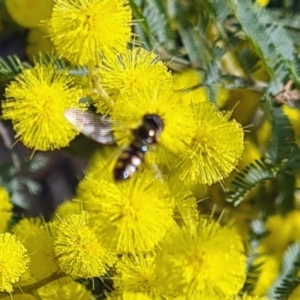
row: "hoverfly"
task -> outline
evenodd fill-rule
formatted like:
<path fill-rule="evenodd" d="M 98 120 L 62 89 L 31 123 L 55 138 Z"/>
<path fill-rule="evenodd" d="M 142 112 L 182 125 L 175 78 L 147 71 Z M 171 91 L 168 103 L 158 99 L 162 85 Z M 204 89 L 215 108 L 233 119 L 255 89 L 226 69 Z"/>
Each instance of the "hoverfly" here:
<path fill-rule="evenodd" d="M 136 128 L 132 130 L 132 140 L 130 144 L 123 149 L 117 160 L 113 170 L 113 175 L 115 182 L 123 181 L 132 177 L 144 161 L 145 155 L 151 146 L 157 144 L 158 139 L 164 127 L 164 124 L 161 118 L 156 114 L 146 114 L 141 121 L 140 125 Z M 113 131 L 111 127 L 111 121 L 110 119 L 91 112 L 85 112 L 72 108 L 67 110 L 66 110 L 64 114 L 67 120 L 81 132 L 86 136 L 101 144 L 111 144 L 115 143 L 115 139 L 113 135 Z"/>

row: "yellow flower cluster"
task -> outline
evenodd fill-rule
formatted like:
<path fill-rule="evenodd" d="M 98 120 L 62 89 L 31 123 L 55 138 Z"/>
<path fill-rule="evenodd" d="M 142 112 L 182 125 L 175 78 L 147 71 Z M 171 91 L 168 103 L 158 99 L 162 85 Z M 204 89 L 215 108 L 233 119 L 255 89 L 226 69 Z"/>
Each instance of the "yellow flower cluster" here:
<path fill-rule="evenodd" d="M 65 147 L 76 134 L 76 129 L 69 124 L 62 114 L 69 108 L 80 107 L 79 101 L 81 97 L 90 97 L 100 113 L 108 114 L 117 123 L 112 123 L 115 139 L 120 146 L 127 146 L 132 140 L 132 131 L 136 129 L 145 115 L 158 115 L 163 125 L 156 149 L 146 156 L 146 160 L 167 166 L 170 171 L 176 173 L 179 178 L 187 183 L 198 183 L 210 185 L 227 177 L 237 164 L 243 152 L 243 131 L 240 124 L 230 119 L 231 113 L 218 111 L 214 105 L 205 99 L 201 102 L 195 98 L 196 93 L 191 93 L 188 101 L 182 99 L 183 95 L 175 91 L 171 74 L 163 63 L 152 53 L 137 47 L 122 52 L 113 42 L 103 41 L 103 32 L 99 35 L 95 27 L 100 15 L 114 11 L 120 22 L 115 24 L 116 28 L 129 26 L 129 19 L 121 19 L 128 13 L 128 8 L 122 1 L 116 2 L 110 7 L 107 1 L 84 1 L 76 3 L 70 0 L 66 2 L 56 1 L 50 21 L 53 39 L 58 39 L 56 46 L 59 54 L 78 64 L 88 64 L 90 83 L 94 86 L 89 89 L 70 75 L 66 71 L 58 70 L 51 64 L 44 64 L 40 60 L 32 69 L 24 69 L 6 89 L 6 100 L 3 105 L 3 117 L 12 120 L 18 138 L 27 146 L 36 150 L 45 150 Z M 81 48 L 68 46 L 68 39 L 80 43 Z M 110 46 L 115 50 L 102 49 L 102 43 Z M 70 37 L 60 34 L 65 32 L 69 28 Z M 127 41 L 123 40 L 122 44 L 124 49 Z M 67 49 L 60 47 L 61 42 Z M 84 17 L 87 21 L 82 20 L 78 17 Z M 83 47 L 87 42 L 90 47 Z"/>
<path fill-rule="evenodd" d="M 93 158 L 84 178 L 78 188 L 75 201 L 59 208 L 48 223 L 37 219 L 24 219 L 14 226 L 11 235 L 5 233 L 0 241 L 3 256 L 11 265 L 1 271 L 4 279 L 0 284 L 0 289 L 7 292 L 13 291 L 13 284 L 17 283 L 31 295 L 34 289 L 41 299 L 88 299 L 92 295 L 70 279 L 90 279 L 111 276 L 116 290 L 110 295 L 111 299 L 223 299 L 236 298 L 244 285 L 246 260 L 241 239 L 234 228 L 199 215 L 196 201 L 188 186 L 195 184 L 211 185 L 226 178 L 238 163 L 244 148 L 244 133 L 241 125 L 231 118 L 231 112 L 222 112 L 201 93 L 182 93 L 177 90 L 175 80 L 164 64 L 153 53 L 135 45 L 127 47 L 131 37 L 131 11 L 126 0 L 55 0 L 50 18 L 44 22 L 54 45 L 57 56 L 68 61 L 68 67 L 63 68 L 54 62 L 36 61 L 32 68 L 24 69 L 6 87 L 5 100 L 2 106 L 3 118 L 12 120 L 18 139 L 31 149 L 43 151 L 66 147 L 84 125 L 89 137 L 108 134 L 113 130 L 113 138 L 120 149 L 105 154 L 99 152 Z M 133 171 L 131 180 L 116 182 L 113 173 L 116 167 L 116 156 L 128 159 L 128 145 L 135 149 L 142 158 L 137 172 Z M 133 142 L 138 127 L 144 135 L 154 136 L 153 130 L 142 129 L 141 123 L 145 116 L 157 116 L 161 122 L 161 133 L 150 149 L 139 148 Z M 110 118 L 97 117 L 90 119 L 84 113 L 86 103 L 94 105 L 98 113 Z M 72 64 L 84 70 L 79 77 L 72 74 Z M 12 254 L 13 260 L 8 258 L 7 248 Z M 72 114 L 70 119 L 71 125 L 65 116 Z"/>

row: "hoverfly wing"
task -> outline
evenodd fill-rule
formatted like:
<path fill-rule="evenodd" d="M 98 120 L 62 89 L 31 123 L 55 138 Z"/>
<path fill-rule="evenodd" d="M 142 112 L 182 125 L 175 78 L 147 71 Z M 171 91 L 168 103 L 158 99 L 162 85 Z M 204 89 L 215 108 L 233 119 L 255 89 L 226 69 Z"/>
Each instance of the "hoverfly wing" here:
<path fill-rule="evenodd" d="M 89 138 L 101 144 L 111 144 L 115 143 L 115 139 L 113 135 L 113 131 L 112 131 L 110 119 L 106 117 L 98 115 L 92 112 L 88 111 L 82 111 L 78 109 L 74 108 L 70 108 L 65 111 L 64 115 L 70 124 L 71 124 L 76 128 L 83 134 Z"/>

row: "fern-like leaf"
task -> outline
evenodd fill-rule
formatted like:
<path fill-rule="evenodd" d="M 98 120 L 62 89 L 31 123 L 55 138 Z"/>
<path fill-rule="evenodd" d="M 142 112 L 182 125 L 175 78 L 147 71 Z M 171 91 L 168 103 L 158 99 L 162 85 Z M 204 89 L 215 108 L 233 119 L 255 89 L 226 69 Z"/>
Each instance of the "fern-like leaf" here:
<path fill-rule="evenodd" d="M 296 54 L 293 42 L 292 42 L 284 28 L 277 24 L 273 24 L 269 26 L 266 26 L 262 19 L 262 15 L 268 12 L 260 9 L 249 1 L 226 0 L 226 2 L 241 25 L 243 31 L 261 59 L 264 63 L 268 72 L 273 79 L 280 82 L 285 79 L 288 75 L 292 77 L 294 81 L 299 82 L 299 78 L 294 68 Z"/>
<path fill-rule="evenodd" d="M 8 81 L 12 79 L 22 71 L 24 69 L 29 68 L 32 66 L 27 62 L 21 62 L 17 55 L 10 55 L 5 58 L 0 57 L 0 81 Z"/>
<path fill-rule="evenodd" d="M 300 249 L 299 244 L 295 243 L 290 245 L 284 256 L 283 261 L 282 268 L 279 276 L 268 292 L 269 299 L 280 300 L 284 300 L 288 299 L 292 291 L 299 285 L 300 281 L 300 277 L 298 277 L 299 267 L 300 269 Z"/>
<path fill-rule="evenodd" d="M 53 55 L 53 53 L 42 53 L 44 54 L 40 54 L 40 63 L 47 65 L 51 65 L 55 67 L 56 70 L 66 70 L 70 75 L 83 77 L 88 75 L 88 71 L 87 67 L 79 66 L 71 66 L 63 59 L 58 58 Z"/>
<path fill-rule="evenodd" d="M 172 50 L 175 48 L 174 43 L 174 33 L 171 27 L 166 13 L 165 8 L 161 1 L 153 0 L 145 1 L 141 1 L 131 0 L 129 1 L 135 20 L 135 31 L 144 45 L 148 50 L 152 50 L 157 46 L 161 47 L 162 46 L 168 50 Z"/>
<path fill-rule="evenodd" d="M 272 125 L 272 130 L 271 141 L 268 148 L 266 156 L 271 163 L 280 166 L 284 160 L 286 165 L 289 160 L 292 160 L 294 165 L 298 159 L 298 165 L 300 162 L 300 151 L 295 141 L 295 134 L 288 118 L 283 112 L 282 107 L 278 106 L 274 106 L 270 101 L 264 106 L 264 110 L 267 116 L 270 116 Z"/>
<path fill-rule="evenodd" d="M 0 186 L 3 186 L 10 192 L 13 203 L 21 207 L 26 208 L 28 202 L 24 193 L 24 190 L 27 190 L 31 195 L 35 195 L 39 193 L 41 188 L 40 184 L 35 181 L 35 180 L 28 178 L 27 174 L 35 172 L 39 170 L 46 165 L 47 161 L 46 157 L 41 154 L 36 154 L 29 162 L 23 161 L 19 169 L 17 169 L 9 163 L 0 165 Z"/>
<path fill-rule="evenodd" d="M 273 179 L 276 175 L 270 165 L 268 165 L 262 160 L 256 160 L 248 166 L 241 171 L 234 179 L 231 184 L 231 190 L 227 190 L 226 193 L 227 195 L 226 200 L 231 203 L 235 206 L 239 205 L 247 194 L 255 187 L 260 185 L 269 180 Z"/>
<path fill-rule="evenodd" d="M 259 277 L 261 273 L 261 269 L 263 262 L 258 263 L 257 261 L 260 256 L 258 249 L 261 243 L 262 238 L 264 237 L 266 233 L 265 225 L 260 219 L 256 219 L 251 222 L 249 234 L 250 234 L 250 246 L 251 248 L 247 256 L 246 275 L 246 279 L 243 286 L 242 291 L 246 293 L 251 294 L 255 287 Z"/>

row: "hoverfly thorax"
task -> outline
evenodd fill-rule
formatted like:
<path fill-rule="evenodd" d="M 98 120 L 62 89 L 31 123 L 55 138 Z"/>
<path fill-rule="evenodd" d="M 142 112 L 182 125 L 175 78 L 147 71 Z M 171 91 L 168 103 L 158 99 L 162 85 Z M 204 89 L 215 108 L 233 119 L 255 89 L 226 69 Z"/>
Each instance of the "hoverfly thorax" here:
<path fill-rule="evenodd" d="M 156 144 L 164 126 L 162 119 L 156 114 L 148 114 L 143 117 L 143 118 L 141 123 L 139 127 L 133 130 L 133 136 L 135 140 L 137 140 L 146 145 L 151 145 Z"/>

